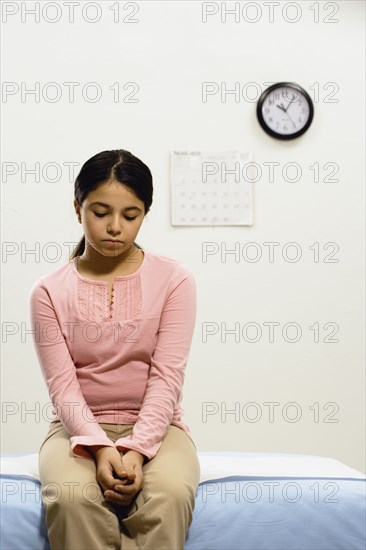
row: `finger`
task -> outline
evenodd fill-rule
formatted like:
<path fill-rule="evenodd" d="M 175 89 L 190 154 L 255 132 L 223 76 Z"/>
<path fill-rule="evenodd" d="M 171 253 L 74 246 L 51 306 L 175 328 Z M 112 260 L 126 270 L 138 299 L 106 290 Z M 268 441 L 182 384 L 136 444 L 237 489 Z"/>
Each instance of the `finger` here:
<path fill-rule="evenodd" d="M 118 480 L 116 479 L 114 484 L 113 487 L 110 488 L 115 490 L 116 486 L 122 485 L 126 485 L 132 483 L 130 480 L 124 479 Z"/>
<path fill-rule="evenodd" d="M 132 476 L 135 476 L 135 472 L 130 468 L 126 470 L 122 470 L 123 476 L 120 477 L 129 478 Z"/>
<path fill-rule="evenodd" d="M 118 491 L 119 494 L 126 495 L 133 495 L 137 493 L 139 489 L 137 485 L 134 482 L 133 484 L 125 485 L 117 485 L 114 487 L 114 491 Z"/>
<path fill-rule="evenodd" d="M 132 485 L 134 483 L 131 481 L 127 481 L 129 482 L 121 482 L 116 484 L 113 488 L 109 488 L 109 489 L 118 493 L 121 493 L 121 487 L 128 486 Z M 106 489 L 108 489 L 107 487 Z"/>
<path fill-rule="evenodd" d="M 113 488 L 117 485 L 124 485 L 131 484 L 135 481 L 136 475 L 134 472 L 130 472 L 132 473 L 128 473 L 126 477 L 120 479 L 117 477 L 115 478 L 112 486 L 110 487 Z"/>
<path fill-rule="evenodd" d="M 102 487 L 104 491 L 107 490 L 113 490 L 115 486 L 115 485 L 119 484 L 120 485 L 128 482 L 126 480 L 122 480 L 116 479 L 107 475 L 104 475 L 104 473 L 100 473 L 98 477 L 98 481 L 99 483 Z"/>
<path fill-rule="evenodd" d="M 120 495 L 124 495 L 124 496 L 128 495 L 132 495 L 137 493 L 137 487 L 133 488 L 131 483 L 130 485 L 126 486 L 127 485 L 123 486 L 122 485 L 114 487 L 114 489 L 113 491 Z M 129 491 L 125 491 L 126 487 L 129 487 L 130 489 Z"/>
<path fill-rule="evenodd" d="M 141 466 L 140 465 L 136 465 L 135 470 L 134 470 L 136 475 L 135 482 L 135 483 L 138 487 L 142 488 L 143 484 L 143 471 Z"/>
<path fill-rule="evenodd" d="M 110 464 L 105 464 L 101 465 L 100 464 L 99 475 L 103 486 L 112 489 L 118 483 L 122 483 L 128 481 L 129 477 L 127 472 L 118 468 L 118 473 L 114 470 L 112 468 Z"/>
<path fill-rule="evenodd" d="M 125 477 L 121 478 L 116 477 L 115 481 L 117 484 L 121 480 L 125 481 L 125 483 L 131 483 L 135 481 L 136 475 L 134 472 L 128 472 Z"/>
<path fill-rule="evenodd" d="M 142 481 L 143 475 L 142 468 L 139 464 L 135 464 L 129 468 L 128 479 L 131 480 L 131 484 L 133 482 L 138 486 L 140 486 Z"/>
<path fill-rule="evenodd" d="M 132 500 L 130 497 L 122 497 L 112 493 L 110 494 L 106 494 L 105 496 L 105 500 L 115 505 L 120 505 L 125 506 L 129 505 Z"/>
<path fill-rule="evenodd" d="M 113 477 L 117 479 L 122 478 L 127 478 L 128 476 L 128 471 L 125 469 L 121 469 L 123 470 L 118 469 L 118 472 L 116 471 L 113 472 Z"/>
<path fill-rule="evenodd" d="M 105 499 L 114 503 L 127 505 L 131 503 L 134 497 L 134 495 L 122 495 L 118 493 L 114 492 L 116 491 L 107 490 L 104 494 Z"/>
<path fill-rule="evenodd" d="M 116 479 L 110 474 L 104 471 L 101 471 L 99 475 L 99 481 L 102 486 L 105 490 L 108 489 L 113 489 L 114 485 L 118 483 L 122 483 L 123 481 Z"/>

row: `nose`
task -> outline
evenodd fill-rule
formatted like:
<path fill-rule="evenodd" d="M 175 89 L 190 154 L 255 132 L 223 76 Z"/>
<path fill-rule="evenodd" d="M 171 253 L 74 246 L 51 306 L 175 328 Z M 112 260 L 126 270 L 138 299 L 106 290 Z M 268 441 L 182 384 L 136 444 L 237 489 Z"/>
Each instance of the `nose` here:
<path fill-rule="evenodd" d="M 120 235 L 121 232 L 120 221 L 118 216 L 116 216 L 112 218 L 108 225 L 107 231 L 115 236 Z"/>

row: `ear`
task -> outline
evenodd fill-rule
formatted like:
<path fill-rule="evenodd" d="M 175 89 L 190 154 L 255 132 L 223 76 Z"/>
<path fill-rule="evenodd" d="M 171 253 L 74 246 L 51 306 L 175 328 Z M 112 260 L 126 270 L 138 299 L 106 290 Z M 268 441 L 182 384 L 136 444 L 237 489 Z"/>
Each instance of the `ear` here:
<path fill-rule="evenodd" d="M 80 207 L 76 199 L 74 201 L 74 205 L 75 211 L 79 218 L 80 218 Z"/>

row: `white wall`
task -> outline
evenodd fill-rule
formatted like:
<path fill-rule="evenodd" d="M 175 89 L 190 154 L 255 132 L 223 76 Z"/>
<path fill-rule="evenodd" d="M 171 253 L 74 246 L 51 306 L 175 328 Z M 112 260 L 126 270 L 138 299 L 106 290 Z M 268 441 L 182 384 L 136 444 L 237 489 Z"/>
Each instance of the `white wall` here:
<path fill-rule="evenodd" d="M 137 240 L 144 248 L 182 260 L 195 273 L 198 289 L 198 316 L 184 387 L 185 419 L 200 450 L 262 451 L 301 453 L 332 457 L 365 471 L 364 288 L 364 81 L 364 3 L 360 1 L 270 3 L 275 15 L 271 23 L 268 2 L 239 2 L 240 20 L 231 15 L 221 22 L 221 1 L 208 6 L 219 11 L 202 22 L 202 2 L 154 2 L 120 3 L 120 22 L 113 23 L 112 1 L 75 6 L 75 21 L 71 23 L 65 2 L 52 3 L 37 23 L 24 9 L 35 7 L 36 2 L 4 2 L 2 10 L 19 11 L 3 19 L 3 82 L 14 83 L 14 94 L 3 97 L 2 169 L 15 169 L 2 181 L 2 246 L 10 253 L 2 258 L 2 452 L 37 451 L 49 425 L 41 407 L 50 402 L 31 339 L 28 294 L 35 280 L 69 261 L 68 242 L 76 244 L 82 234 L 73 209 L 73 183 L 65 163 L 82 163 L 102 149 L 127 148 L 149 165 L 155 182 L 154 202 Z M 178 150 L 252 150 L 263 174 L 255 186 L 255 210 L 253 227 L 174 227 L 170 226 L 169 151 Z M 294 81 L 306 88 L 314 100 L 315 118 L 307 134 L 291 143 L 274 140 L 263 132 L 256 120 L 256 89 L 265 89 L 265 82 Z M 225 344 L 221 330 L 203 342 L 202 327 L 208 322 L 242 330 L 247 323 L 257 323 L 263 332 L 258 342 L 252 343 L 229 335 Z M 230 89 L 238 82 L 243 93 L 238 103 L 231 94 L 222 101 L 219 94 L 202 101 L 202 82 L 215 82 Z M 202 261 L 204 242 L 216 242 L 220 249 L 239 247 L 241 259 L 218 254 Z M 281 253 L 288 242 L 297 242 L 303 254 L 297 264 L 284 260 Z M 302 329 L 301 339 L 294 344 L 283 339 L 282 328 L 292 321 Z M 256 264 L 246 261 L 242 254 L 248 242 L 256 242 L 264 255 Z M 295 183 L 281 174 L 287 163 L 299 163 L 302 177 Z M 82 97 L 81 88 L 92 94 L 89 82 L 97 82 L 103 97 L 95 104 Z M 122 89 L 127 82 L 137 83 L 136 103 L 122 102 L 132 88 Z M 38 162 L 45 173 L 38 182 L 31 173 L 21 174 Z M 33 88 L 40 82 L 40 101 L 16 91 Z M 47 83 L 56 82 L 62 94 L 58 102 L 49 101 L 55 89 L 47 88 Z M 273 182 L 269 180 L 267 162 L 280 163 Z M 268 260 L 268 242 L 279 242 L 273 263 Z M 120 102 L 114 102 L 110 85 L 120 82 Z M 74 103 L 69 100 L 66 82 L 76 82 Z M 278 323 L 273 342 L 269 340 L 268 322 Z M 57 174 L 46 163 L 58 163 L 60 170 L 58 181 L 49 181 Z M 326 163 L 336 163 L 335 182 L 326 181 L 332 170 Z M 320 163 L 320 182 L 314 179 L 313 163 Z M 314 261 L 313 244 L 319 243 L 320 261 Z M 135 8 L 136 23 L 122 22 Z M 318 322 L 319 342 L 315 342 L 312 327 Z M 276 403 L 272 422 L 267 403 Z M 296 413 L 294 402 L 301 415 L 297 422 L 290 422 Z M 239 417 L 224 412 L 235 407 Z M 97 16 L 101 11 L 98 23 L 87 22 Z M 247 339 L 256 337 L 252 328 Z M 258 413 L 258 422 L 249 422 Z"/>

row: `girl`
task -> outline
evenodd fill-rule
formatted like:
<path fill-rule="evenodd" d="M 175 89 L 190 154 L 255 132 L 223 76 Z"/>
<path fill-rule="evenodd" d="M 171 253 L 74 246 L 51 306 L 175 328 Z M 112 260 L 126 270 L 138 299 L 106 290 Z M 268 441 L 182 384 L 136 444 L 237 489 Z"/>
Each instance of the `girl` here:
<path fill-rule="evenodd" d="M 52 550 L 82 550 L 183 549 L 188 529 L 191 524 L 200 472 L 197 451 L 188 427 L 182 420 L 182 387 L 196 318 L 196 287 L 193 275 L 177 260 L 144 250 L 134 242 L 152 203 L 153 187 L 151 171 L 144 163 L 126 150 L 112 150 L 99 153 L 85 163 L 75 181 L 75 211 L 84 231 L 84 235 L 66 264 L 39 279 L 30 290 L 30 305 L 34 344 L 53 407 L 48 431 L 39 450 L 39 467 L 48 536 Z"/>

